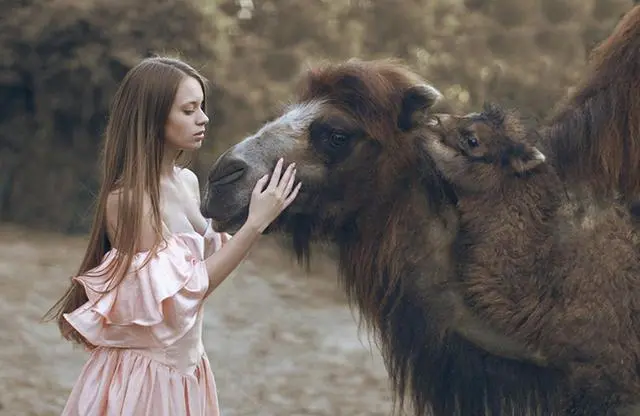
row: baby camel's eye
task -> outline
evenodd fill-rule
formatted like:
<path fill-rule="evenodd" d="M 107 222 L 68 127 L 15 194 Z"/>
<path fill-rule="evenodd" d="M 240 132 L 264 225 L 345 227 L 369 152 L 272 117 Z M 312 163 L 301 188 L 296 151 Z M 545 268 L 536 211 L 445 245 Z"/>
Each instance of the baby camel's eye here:
<path fill-rule="evenodd" d="M 474 148 L 479 146 L 479 142 L 477 138 L 473 132 L 468 130 L 465 130 L 461 132 L 460 140 L 461 144 L 462 145 L 466 147 L 473 148 Z"/>

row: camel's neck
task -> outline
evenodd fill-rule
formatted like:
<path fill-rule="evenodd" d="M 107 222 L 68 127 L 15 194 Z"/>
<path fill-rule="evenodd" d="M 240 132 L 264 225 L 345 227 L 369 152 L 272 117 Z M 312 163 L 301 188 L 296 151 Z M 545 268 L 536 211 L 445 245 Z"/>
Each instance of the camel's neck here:
<path fill-rule="evenodd" d="M 355 219 L 352 226 L 344 228 L 351 230 L 340 237 L 340 259 L 341 279 L 351 304 L 358 309 L 361 324 L 376 337 L 397 397 L 403 399 L 410 388 L 413 404 L 418 410 L 427 407 L 427 389 L 420 384 L 428 382 L 428 369 L 410 359 L 417 354 L 422 357 L 429 354 L 424 347 L 444 333 L 447 319 L 451 319 L 451 310 L 443 306 L 443 293 L 453 272 L 450 254 L 457 227 L 457 215 L 452 204 L 434 203 L 420 185 L 416 185 L 388 200 L 388 204 L 372 206 Z"/>
<path fill-rule="evenodd" d="M 561 190 L 560 183 L 555 173 L 550 168 L 526 178 L 513 178 L 499 189 L 479 195 L 460 198 L 459 205 L 461 220 L 461 230 L 458 239 L 458 248 L 463 253 L 466 262 L 471 262 L 473 270 L 477 270 L 477 266 L 482 265 L 485 275 L 481 278 L 521 278 L 509 274 L 518 274 L 518 269 L 531 270 L 539 260 L 542 252 L 548 250 L 552 237 L 560 204 Z"/>
<path fill-rule="evenodd" d="M 369 211 L 358 216 L 350 238 L 341 237 L 341 262 L 342 280 L 349 297 L 358 307 L 364 322 L 372 329 L 382 328 L 388 317 L 400 304 L 407 301 L 407 296 L 415 298 L 423 294 L 431 294 L 450 277 L 451 269 L 450 254 L 457 227 L 457 215 L 452 205 L 432 202 L 426 194 L 416 191 L 405 193 L 389 200 L 385 205 L 372 206 Z M 421 189 L 417 186 L 410 189 Z"/>

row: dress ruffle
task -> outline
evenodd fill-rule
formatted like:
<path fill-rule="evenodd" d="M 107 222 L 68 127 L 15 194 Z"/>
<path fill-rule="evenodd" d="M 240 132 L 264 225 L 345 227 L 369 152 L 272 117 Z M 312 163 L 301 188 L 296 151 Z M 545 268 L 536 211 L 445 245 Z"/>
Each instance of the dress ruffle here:
<path fill-rule="evenodd" d="M 64 315 L 68 322 L 92 344 L 96 346 L 127 348 L 156 348 L 170 345 L 179 339 L 193 327 L 208 286 L 208 277 L 205 265 L 201 259 L 208 242 L 206 237 L 184 234 L 176 234 L 166 239 L 166 245 L 155 253 L 144 252 L 134 255 L 131 267 L 120 284 L 106 294 L 100 294 L 108 288 L 108 281 L 102 272 L 115 260 L 118 253 L 114 248 L 107 253 L 99 266 L 85 274 L 74 278 L 84 286 L 89 301 L 75 311 Z M 218 248 L 214 235 L 208 236 L 213 252 Z"/>
<path fill-rule="evenodd" d="M 65 319 L 95 347 L 73 388 L 63 411 L 62 416 L 167 416 L 180 415 L 203 416 L 219 416 L 216 387 L 213 374 L 202 341 L 203 301 L 210 283 L 204 261 L 222 246 L 222 236 L 214 231 L 209 220 L 203 233 L 180 233 L 167 236 L 164 245 L 154 252 L 148 251 L 135 254 L 130 267 L 122 280 L 115 288 L 107 291 L 112 267 L 120 254 L 115 248 L 107 252 L 98 266 L 74 279 L 84 287 L 88 301 L 73 312 L 64 315 Z"/>

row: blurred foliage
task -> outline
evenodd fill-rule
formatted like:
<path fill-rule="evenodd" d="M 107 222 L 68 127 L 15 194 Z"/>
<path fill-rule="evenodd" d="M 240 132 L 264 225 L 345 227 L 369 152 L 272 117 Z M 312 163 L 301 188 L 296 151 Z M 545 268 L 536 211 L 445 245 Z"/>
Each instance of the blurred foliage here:
<path fill-rule="evenodd" d="M 126 0 L 30 0 L 22 1 L 0 0 L 1 15 L 0 22 L 0 154 L 0 218 L 39 227 L 50 227 L 69 232 L 85 230 L 91 218 L 90 210 L 98 179 L 96 165 L 110 100 L 125 72 L 146 55 L 157 52 L 179 54 L 187 57 L 197 65 L 201 62 L 211 63 L 216 60 L 209 37 L 214 30 L 212 20 L 188 1 L 164 0 L 149 0 L 133 2 Z M 216 78 L 210 70 L 208 77 Z"/>
<path fill-rule="evenodd" d="M 608 35 L 623 13 L 634 4 L 629 0 L 305 0 L 0 0 L 0 63 L 0 219 L 70 232 L 86 230 L 96 181 L 96 162 L 109 101 L 122 75 L 141 58 L 152 53 L 177 53 L 202 71 L 215 85 L 211 102 L 212 132 L 194 168 L 202 178 L 207 166 L 224 149 L 276 114 L 290 97 L 292 83 L 301 69 L 325 59 L 400 57 L 441 90 L 455 109 L 463 111 L 478 107 L 486 99 L 516 106 L 533 117 L 544 117 L 577 80 L 593 45 Z"/>

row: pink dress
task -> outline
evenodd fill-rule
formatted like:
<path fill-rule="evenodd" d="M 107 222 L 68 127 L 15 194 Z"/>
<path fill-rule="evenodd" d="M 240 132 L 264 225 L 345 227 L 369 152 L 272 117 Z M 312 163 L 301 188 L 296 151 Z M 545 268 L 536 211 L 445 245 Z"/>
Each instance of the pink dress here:
<path fill-rule="evenodd" d="M 95 346 L 72 391 L 61 415 L 66 416 L 216 416 L 220 415 L 214 377 L 202 341 L 203 300 L 208 287 L 208 277 L 203 260 L 222 246 L 220 235 L 212 230 L 210 224 L 203 236 L 197 233 L 177 233 L 166 238 L 167 244 L 142 268 L 147 252 L 137 253 L 133 260 L 132 267 L 120 285 L 95 303 L 99 293 L 106 287 L 103 276 L 90 276 L 90 272 L 76 278 L 85 288 L 89 301 L 64 318 Z M 99 271 L 114 259 L 116 252 L 113 248 L 95 270 Z"/>

